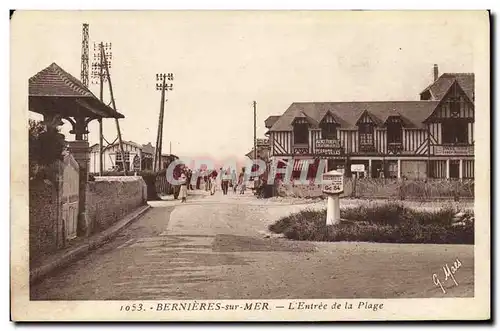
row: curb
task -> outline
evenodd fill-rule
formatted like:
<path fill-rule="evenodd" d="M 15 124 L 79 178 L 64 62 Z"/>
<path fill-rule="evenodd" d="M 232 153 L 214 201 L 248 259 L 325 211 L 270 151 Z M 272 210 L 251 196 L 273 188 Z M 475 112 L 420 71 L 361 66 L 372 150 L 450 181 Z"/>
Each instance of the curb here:
<path fill-rule="evenodd" d="M 125 216 L 124 218 L 109 228 L 94 236 L 94 238 L 90 237 L 89 241 L 78 246 L 64 254 L 55 260 L 50 262 L 35 269 L 30 272 L 30 285 L 40 280 L 55 270 L 65 266 L 82 256 L 99 247 L 115 236 L 120 231 L 128 225 L 144 215 L 151 207 L 149 204 L 145 206 L 141 207 Z"/>

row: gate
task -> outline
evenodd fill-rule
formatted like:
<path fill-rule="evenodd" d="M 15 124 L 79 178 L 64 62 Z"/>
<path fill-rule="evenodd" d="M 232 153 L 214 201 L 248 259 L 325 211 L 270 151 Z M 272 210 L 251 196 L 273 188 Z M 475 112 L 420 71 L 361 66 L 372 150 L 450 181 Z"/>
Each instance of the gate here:
<path fill-rule="evenodd" d="M 63 232 L 66 240 L 74 239 L 77 235 L 78 212 L 79 198 L 79 165 L 71 155 L 66 155 L 64 159 L 62 194 L 62 204 Z"/>

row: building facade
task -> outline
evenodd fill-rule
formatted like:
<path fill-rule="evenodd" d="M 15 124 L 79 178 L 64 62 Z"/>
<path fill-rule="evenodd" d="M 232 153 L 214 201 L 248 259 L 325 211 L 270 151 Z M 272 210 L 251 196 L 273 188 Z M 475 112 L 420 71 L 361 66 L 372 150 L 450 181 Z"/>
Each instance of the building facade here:
<path fill-rule="evenodd" d="M 125 162 L 122 161 L 122 157 L 118 143 L 112 144 L 104 148 L 103 155 L 103 171 L 123 171 L 124 167 L 129 171 L 153 170 L 153 158 L 155 149 L 150 143 L 143 145 L 130 141 L 123 141 L 124 156 Z M 90 147 L 90 173 L 99 173 L 99 144 L 95 144 Z M 167 154 L 162 154 L 161 161 L 162 169 L 166 169 L 172 161 L 178 159 L 178 156 Z"/>
<path fill-rule="evenodd" d="M 329 102 L 293 103 L 281 116 L 271 116 L 266 121 L 267 133 L 270 143 L 270 160 L 285 163 L 294 158 L 292 177 L 298 177 L 304 166 L 309 168 L 308 177 L 315 177 L 320 160 L 327 160 L 327 170 L 336 169 L 342 171 L 348 176 L 352 175 L 351 169 L 356 170 L 356 177 L 382 177 L 416 179 L 435 178 L 474 178 L 474 75 L 466 73 L 448 73 L 438 76 L 436 65 L 434 71 L 434 81 L 420 93 L 420 101 Z"/>

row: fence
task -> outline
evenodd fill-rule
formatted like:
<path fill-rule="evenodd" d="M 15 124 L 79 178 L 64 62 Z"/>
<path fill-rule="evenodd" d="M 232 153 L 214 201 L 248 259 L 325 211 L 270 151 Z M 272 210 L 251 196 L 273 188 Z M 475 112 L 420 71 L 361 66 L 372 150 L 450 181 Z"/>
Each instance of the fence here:
<path fill-rule="evenodd" d="M 474 180 L 451 180 L 435 179 L 419 180 L 382 179 L 366 178 L 360 179 L 348 178 L 344 178 L 344 191 L 342 197 L 378 199 L 413 200 L 422 201 L 444 199 L 452 199 L 456 200 L 463 199 L 474 199 Z M 315 198 L 323 196 L 321 184 L 314 183 L 306 184 L 284 184 L 280 182 L 277 186 L 277 195 L 304 198 Z"/>

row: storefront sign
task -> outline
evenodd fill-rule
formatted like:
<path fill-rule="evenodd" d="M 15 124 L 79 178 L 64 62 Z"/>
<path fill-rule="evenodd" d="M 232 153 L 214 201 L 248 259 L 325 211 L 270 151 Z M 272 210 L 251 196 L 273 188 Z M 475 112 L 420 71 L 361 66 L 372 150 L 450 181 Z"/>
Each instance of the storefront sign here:
<path fill-rule="evenodd" d="M 351 172 L 364 172 L 365 170 L 365 165 L 363 164 L 352 164 L 351 167 Z"/>
<path fill-rule="evenodd" d="M 343 192 L 343 182 L 344 178 L 342 173 L 334 170 L 326 173 L 322 175 L 323 189 L 323 193 L 330 194 L 338 194 Z"/>
<path fill-rule="evenodd" d="M 442 145 L 438 146 L 434 146 L 434 155 L 473 155 L 474 153 L 474 146 L 449 146 Z"/>
<path fill-rule="evenodd" d="M 258 146 L 269 146 L 269 139 L 257 139 L 256 144 Z"/>
<path fill-rule="evenodd" d="M 331 155 L 341 155 L 341 149 L 335 149 L 319 148 L 321 149 L 316 149 L 316 153 L 318 154 Z"/>
<path fill-rule="evenodd" d="M 340 149 L 341 147 L 340 142 L 339 140 L 327 139 L 317 139 L 315 145 L 316 149 Z"/>

